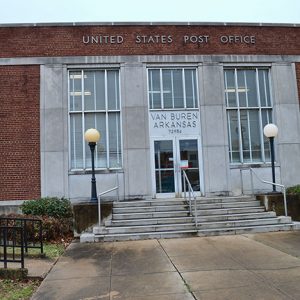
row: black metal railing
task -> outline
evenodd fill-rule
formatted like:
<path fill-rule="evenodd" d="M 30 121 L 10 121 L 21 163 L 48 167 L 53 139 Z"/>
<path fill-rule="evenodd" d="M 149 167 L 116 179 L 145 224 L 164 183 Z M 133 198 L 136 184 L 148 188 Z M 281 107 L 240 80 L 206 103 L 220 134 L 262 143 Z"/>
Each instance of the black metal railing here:
<path fill-rule="evenodd" d="M 25 252 L 28 253 L 28 249 L 40 249 L 41 254 L 43 254 L 43 231 L 42 220 L 33 218 L 4 217 L 0 217 L 0 226 L 5 227 L 21 227 L 23 230 L 23 244 Z M 2 245 L 2 241 L 0 245 L 1 247 Z"/>
<path fill-rule="evenodd" d="M 22 268 L 24 268 L 24 229 L 19 226 L 0 226 L 0 262 L 4 262 L 3 263 L 5 270 L 8 266 L 8 263 L 20 263 Z"/>

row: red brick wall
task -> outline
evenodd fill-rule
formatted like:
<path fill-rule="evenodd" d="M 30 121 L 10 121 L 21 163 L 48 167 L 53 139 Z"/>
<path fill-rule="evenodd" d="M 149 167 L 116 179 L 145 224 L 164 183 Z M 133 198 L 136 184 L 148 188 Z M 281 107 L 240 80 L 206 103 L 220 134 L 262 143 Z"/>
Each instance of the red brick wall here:
<path fill-rule="evenodd" d="M 300 104 L 300 63 L 296 63 L 296 75 L 298 90 L 298 98 Z"/>
<path fill-rule="evenodd" d="M 252 26 L 212 26 L 196 25 L 192 26 L 182 25 L 166 25 L 162 26 L 138 25 L 131 26 L 127 25 L 119 26 L 59 26 L 13 27 L 0 27 L 0 57 L 47 56 L 118 55 L 151 55 L 155 54 L 159 55 L 182 54 L 192 55 L 201 54 L 232 54 L 299 55 L 300 49 L 300 27 Z M 84 44 L 82 41 L 84 35 L 122 35 L 124 39 L 123 44 Z M 220 43 L 220 37 L 223 35 L 253 35 L 256 39 L 256 44 L 251 44 L 237 43 L 225 44 Z M 164 44 L 160 43 L 136 43 L 136 35 L 172 35 L 173 42 Z M 182 37 L 185 35 L 210 35 L 209 43 L 204 44 L 184 44 Z"/>
<path fill-rule="evenodd" d="M 0 164 L 0 200 L 9 200 L 30 199 L 40 197 L 40 125 L 39 120 L 40 108 L 39 104 L 40 82 L 40 77 L 39 66 L 1 66 L 0 69 Z"/>

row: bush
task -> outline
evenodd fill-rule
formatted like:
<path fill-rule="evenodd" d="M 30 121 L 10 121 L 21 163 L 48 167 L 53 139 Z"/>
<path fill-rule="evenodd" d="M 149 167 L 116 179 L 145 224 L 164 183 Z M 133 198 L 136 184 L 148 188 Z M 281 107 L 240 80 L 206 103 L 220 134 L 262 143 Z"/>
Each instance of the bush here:
<path fill-rule="evenodd" d="M 35 216 L 39 216 L 41 218 L 43 225 L 43 239 L 50 242 L 70 241 L 73 236 L 73 213 L 70 201 L 68 199 L 55 197 L 47 197 L 34 200 L 26 201 L 22 204 L 21 209 L 24 214 L 31 217 Z"/>
<path fill-rule="evenodd" d="M 73 222 L 72 218 L 67 218 L 59 219 L 52 217 L 43 216 L 42 218 L 43 228 L 43 239 L 49 242 L 63 242 L 61 241 L 67 242 L 71 241 L 73 238 Z"/>
<path fill-rule="evenodd" d="M 64 198 L 50 197 L 44 197 L 46 198 L 41 198 L 37 200 L 34 200 L 26 201 L 22 204 L 21 209 L 24 214 L 28 215 L 45 216 L 57 218 L 59 219 L 64 218 L 68 218 L 72 217 L 73 214 L 71 204 L 69 200 Z"/>
<path fill-rule="evenodd" d="M 286 192 L 289 194 L 296 195 L 300 195 L 300 185 L 297 185 L 287 188 Z"/>

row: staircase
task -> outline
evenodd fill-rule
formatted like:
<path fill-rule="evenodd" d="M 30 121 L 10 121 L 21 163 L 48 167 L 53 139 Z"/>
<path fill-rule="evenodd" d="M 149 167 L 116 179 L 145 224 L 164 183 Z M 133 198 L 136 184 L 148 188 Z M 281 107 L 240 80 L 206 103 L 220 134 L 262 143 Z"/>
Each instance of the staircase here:
<path fill-rule="evenodd" d="M 106 241 L 121 240 L 152 239 L 150 238 L 165 238 L 189 236 L 196 236 L 197 232 L 193 216 L 190 216 L 187 205 L 183 199 L 161 199 L 157 200 L 146 200 L 119 202 L 114 202 L 113 206 L 112 219 L 105 224 L 105 228 L 94 228 L 95 240 L 98 241 L 102 240 Z"/>
<path fill-rule="evenodd" d="M 112 219 L 106 222 L 104 227 L 94 227 L 93 232 L 93 241 L 102 241 L 133 240 L 141 239 L 164 238 L 195 236 L 204 236 L 261 232 L 292 230 L 296 228 L 290 217 L 277 217 L 275 212 L 266 212 L 264 207 L 260 205 L 260 201 L 247 196 L 242 197 L 224 197 L 206 198 L 202 197 L 197 199 L 197 225 L 196 227 L 194 215 L 190 216 L 188 204 L 182 199 L 161 199 L 114 202 L 113 206 Z"/>
<path fill-rule="evenodd" d="M 281 216 L 277 217 L 275 212 L 271 211 L 266 211 L 264 206 L 261 205 L 259 201 L 251 197 L 228 197 L 224 198 L 202 198 L 197 201 L 198 213 L 197 236 L 227 235 L 263 232 L 282 231 L 293 230 L 295 226 L 290 217 Z"/>

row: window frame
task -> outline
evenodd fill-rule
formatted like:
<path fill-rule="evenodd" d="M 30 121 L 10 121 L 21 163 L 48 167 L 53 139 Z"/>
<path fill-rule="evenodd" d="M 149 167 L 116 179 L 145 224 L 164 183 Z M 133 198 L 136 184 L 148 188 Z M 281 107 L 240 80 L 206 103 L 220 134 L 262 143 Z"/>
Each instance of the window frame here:
<path fill-rule="evenodd" d="M 231 165 L 257 165 L 270 163 L 270 159 L 266 159 L 266 151 L 270 151 L 269 145 L 267 150 L 265 146 L 266 142 L 263 132 L 263 111 L 267 119 L 267 123 L 271 123 L 274 118 L 271 78 L 271 67 L 267 66 L 238 66 L 227 66 L 223 68 L 224 78 L 224 94 L 226 113 L 226 118 L 228 134 L 229 160 Z M 246 106 L 240 106 L 239 89 L 237 71 L 246 71 L 249 70 L 255 70 L 255 84 L 256 90 L 257 106 L 249 106 L 248 96 L 246 92 Z M 252 152 L 252 148 L 251 129 L 249 113 L 251 111 L 257 111 L 258 113 L 259 124 L 258 124 L 260 136 L 259 135 L 260 143 L 260 153 L 261 161 L 253 161 Z M 233 161 L 233 152 L 237 152 L 232 150 L 232 141 L 229 111 L 236 111 L 237 116 L 238 130 L 239 161 Z M 249 134 L 248 141 L 249 139 L 249 161 L 245 161 L 244 154 L 242 131 L 242 127 L 241 116 L 242 112 L 246 112 L 247 116 L 247 131 Z M 236 106 L 229 106 L 227 81 L 226 72 L 231 70 L 234 70 L 234 85 Z M 267 71 L 267 80 L 264 75 L 264 94 L 268 91 L 269 99 L 269 104 L 266 98 L 266 106 L 261 106 L 262 98 L 260 90 L 259 71 L 263 70 Z M 244 76 L 245 89 L 247 89 L 247 81 Z M 268 80 L 268 87 L 266 83 Z"/>
<path fill-rule="evenodd" d="M 198 70 L 196 66 L 163 66 L 165 67 L 157 66 L 147 66 L 147 92 L 148 106 L 150 111 L 158 111 L 165 110 L 163 111 L 186 110 L 199 110 L 199 97 L 198 78 L 198 74 L 197 70 Z M 172 108 L 165 107 L 164 102 L 164 97 L 165 92 L 163 86 L 163 70 L 181 70 L 182 76 L 182 87 L 183 99 L 184 107 L 175 107 L 174 102 L 175 104 L 174 97 L 174 92 L 172 99 Z M 195 73 L 195 80 L 193 84 L 193 107 L 187 107 L 186 83 L 186 79 L 185 70 L 193 70 Z M 159 77 L 160 91 L 150 91 L 150 70 L 159 70 Z M 155 94 L 155 93 L 160 94 L 160 108 L 153 108 L 153 100 L 151 101 L 150 93 Z M 173 88 L 173 80 L 171 83 Z M 150 105 L 151 103 L 152 101 L 152 105 Z"/>
<path fill-rule="evenodd" d="M 119 170 L 123 169 L 123 161 L 124 163 L 123 154 L 123 140 L 122 123 L 121 80 L 121 69 L 115 66 L 109 67 L 103 67 L 96 67 L 92 68 L 80 67 L 72 67 L 67 69 L 67 78 L 68 87 L 67 91 L 68 97 L 68 144 L 69 148 L 68 152 L 69 172 L 81 172 L 90 171 L 92 167 L 87 167 L 86 152 L 87 147 L 89 147 L 87 142 L 84 139 L 84 132 L 89 128 L 85 128 L 85 114 L 94 114 L 95 117 L 98 114 L 105 114 L 105 125 L 106 143 L 105 141 L 106 149 L 106 161 L 107 167 L 95 167 L 95 171 Z M 85 110 L 84 105 L 84 72 L 92 72 L 94 71 L 105 71 L 105 109 L 89 109 Z M 120 139 L 117 139 L 120 144 L 120 167 L 110 167 L 110 159 L 109 136 L 109 125 L 108 127 L 109 120 L 108 113 L 119 113 L 119 117 Z M 74 134 L 71 130 L 71 115 L 81 115 L 82 137 L 82 151 L 83 167 L 78 167 L 72 168 L 72 142 L 71 138 L 72 134 Z M 107 89 L 108 91 L 107 78 L 107 71 L 118 71 L 118 85 L 119 109 L 108 109 L 108 96 Z M 75 110 L 71 111 L 71 107 L 70 74 L 73 72 L 81 72 L 81 110 Z M 97 161 L 98 153 L 96 144 L 95 157 L 95 161 Z M 74 151 L 76 148 L 74 145 Z"/>

